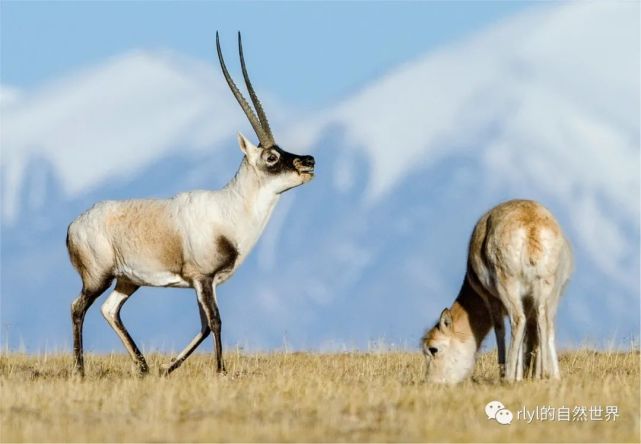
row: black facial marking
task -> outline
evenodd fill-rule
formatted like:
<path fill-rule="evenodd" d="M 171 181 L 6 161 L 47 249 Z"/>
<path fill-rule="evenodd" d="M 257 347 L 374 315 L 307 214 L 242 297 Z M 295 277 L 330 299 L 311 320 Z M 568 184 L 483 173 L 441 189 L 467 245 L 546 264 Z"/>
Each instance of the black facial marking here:
<path fill-rule="evenodd" d="M 264 170 L 274 175 L 290 172 L 298 172 L 298 169 L 295 164 L 295 161 L 298 160 L 299 165 L 308 168 L 313 168 L 315 162 L 313 157 L 305 155 L 301 156 L 293 154 L 282 149 L 277 145 L 273 145 L 273 146 L 265 150 L 265 155 L 263 156 L 264 166 Z M 268 163 L 270 154 L 272 151 L 277 153 L 278 159 L 275 163 Z"/>
<path fill-rule="evenodd" d="M 310 167 L 310 168 L 315 166 L 315 161 L 314 157 L 309 155 L 304 155 L 306 156 L 301 156 L 299 157 L 301 161 L 302 166 L 306 167 Z"/>
<path fill-rule="evenodd" d="M 280 157 L 275 153 L 274 152 L 270 152 L 267 154 L 266 161 L 270 164 L 274 164 L 278 161 Z"/>
<path fill-rule="evenodd" d="M 294 161 L 297 157 L 291 153 L 285 151 L 276 145 L 275 145 L 269 149 L 277 152 L 280 156 L 277 162 L 270 165 L 266 165 L 266 170 L 273 174 L 280 174 L 284 172 L 293 171 L 297 171 L 294 165 Z"/>

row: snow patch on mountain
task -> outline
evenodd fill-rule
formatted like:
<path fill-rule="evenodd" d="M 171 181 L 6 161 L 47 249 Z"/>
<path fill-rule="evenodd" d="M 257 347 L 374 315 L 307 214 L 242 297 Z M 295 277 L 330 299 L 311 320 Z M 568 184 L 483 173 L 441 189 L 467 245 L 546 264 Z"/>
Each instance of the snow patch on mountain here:
<path fill-rule="evenodd" d="M 538 137 L 540 145 L 530 157 L 542 158 L 551 153 L 569 169 L 568 173 L 575 181 L 604 191 L 608 198 L 623 199 L 629 217 L 637 218 L 639 205 L 629 187 L 638 187 L 639 97 L 639 58 L 630 56 L 639 53 L 638 25 L 639 5 L 635 3 L 586 2 L 541 9 L 520 16 L 469 40 L 451 46 L 399 67 L 336 106 L 294 129 L 290 137 L 311 145 L 329 125 L 345 127 L 347 144 L 365 150 L 372 159 L 374 171 L 369 191 L 370 200 L 381 197 L 409 172 L 437 162 L 458 147 L 473 147 L 478 131 L 496 122 L 500 123 L 503 140 L 496 145 L 507 144 L 516 156 L 531 150 L 531 137 Z M 581 141 L 564 137 L 581 134 Z M 587 147 L 580 143 L 592 141 Z"/>
<path fill-rule="evenodd" d="M 70 197 L 86 192 L 96 185 L 106 181 L 129 176 L 173 150 L 181 149 L 195 151 L 217 147 L 239 129 L 247 130 L 248 126 L 220 74 L 214 70 L 214 66 L 166 52 L 133 51 L 70 75 L 27 94 L 20 94 L 8 87 L 2 87 L 2 124 L 3 218 L 5 222 L 14 222 L 18 205 L 16 201 L 29 159 L 39 157 L 49 159 L 61 180 L 64 192 Z"/>

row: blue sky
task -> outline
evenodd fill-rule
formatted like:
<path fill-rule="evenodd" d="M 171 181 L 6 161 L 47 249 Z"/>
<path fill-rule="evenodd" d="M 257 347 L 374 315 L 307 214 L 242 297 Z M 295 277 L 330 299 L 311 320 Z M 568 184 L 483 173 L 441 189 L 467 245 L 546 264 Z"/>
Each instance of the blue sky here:
<path fill-rule="evenodd" d="M 259 90 L 274 91 L 291 105 L 307 109 L 326 105 L 404 61 L 413 59 L 429 50 L 457 40 L 519 11 L 533 6 L 528 2 L 198 2 L 27 2 L 1 1 L 1 73 L 3 85 L 29 89 L 83 66 L 90 65 L 132 49 L 168 49 L 215 63 L 215 31 L 220 30 L 225 51 L 230 59 L 236 54 L 235 31 L 242 30 L 249 65 Z"/>
<path fill-rule="evenodd" d="M 242 29 L 250 72 L 282 145 L 295 152 L 313 152 L 319 163 L 317 180 L 285 197 L 256 250 L 220 293 L 228 342 L 267 348 L 281 345 L 283 337 L 296 338 L 296 347 L 323 347 L 331 343 L 361 346 L 381 337 L 411 345 L 452 299 L 461 283 L 467 237 L 478 216 L 502 200 L 519 196 L 543 201 L 556 214 L 576 247 L 577 271 L 559 310 L 559 342 L 569 344 L 638 337 L 638 304 L 639 162 L 639 4 L 631 2 L 520 3 L 239 3 L 131 2 L 21 3 L 0 1 L 2 16 L 0 169 L 2 181 L 2 324 L 11 326 L 12 345 L 23 342 L 30 350 L 69 345 L 69 305 L 80 284 L 63 248 L 67 224 L 97 200 L 153 196 L 166 197 L 185 190 L 221 186 L 237 167 L 241 156 L 232 139 L 238 130 L 251 130 L 223 81 L 215 55 L 215 33 L 218 28 L 232 74 L 240 81 L 235 32 Z M 199 322 L 191 291 L 142 289 L 123 312 L 132 332 L 145 345 L 167 349 L 187 343 Z M 88 350 L 123 350 L 96 307 L 88 315 Z M 389 295 L 395 295 L 395 309 L 390 310 Z"/>

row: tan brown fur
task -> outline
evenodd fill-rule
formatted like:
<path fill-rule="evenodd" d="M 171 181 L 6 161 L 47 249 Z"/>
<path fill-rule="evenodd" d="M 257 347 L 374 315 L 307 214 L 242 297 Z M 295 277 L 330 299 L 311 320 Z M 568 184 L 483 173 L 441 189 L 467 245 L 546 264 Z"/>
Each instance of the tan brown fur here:
<path fill-rule="evenodd" d="M 117 212 L 106 219 L 105 224 L 114 246 L 117 256 L 125 250 L 130 257 L 138 256 L 148 258 L 154 258 L 158 266 L 168 271 L 180 274 L 184 263 L 182 241 L 174 226 L 169 223 L 170 219 L 166 204 L 159 202 L 150 202 L 132 201 L 129 205 L 121 207 Z"/>
<path fill-rule="evenodd" d="M 67 237 L 67 247 L 70 259 L 74 267 L 80 275 L 83 285 L 83 291 L 91 292 L 96 291 L 105 286 L 105 281 L 111 279 L 110 273 L 100 268 L 97 264 L 90 248 L 85 243 L 76 241 L 76 239 L 68 234 Z"/>
<path fill-rule="evenodd" d="M 464 342 L 471 340 L 475 342 L 477 350 L 480 346 L 482 341 L 492 327 L 491 322 L 487 314 L 487 308 L 483 302 L 466 281 L 460 291 L 459 294 L 449 310 L 452 320 L 452 330 L 450 334 L 454 335 L 457 340 Z M 426 332 L 422 339 L 422 343 L 427 346 L 444 333 L 439 330 L 438 325 Z"/>
<path fill-rule="evenodd" d="M 478 350 L 482 341 L 492 327 L 491 322 L 487 315 L 487 309 L 483 302 L 469 285 L 466 281 L 459 295 L 451 307 L 450 312 L 452 316 L 454 330 L 458 336 L 465 340 L 473 337 Z"/>
<path fill-rule="evenodd" d="M 559 225 L 549 211 L 538 203 L 528 200 L 513 200 L 504 203 L 494 208 L 482 217 L 472 235 L 470 243 L 469 258 L 477 255 L 481 256 L 488 253 L 482 250 L 483 245 L 496 250 L 496 254 L 501 254 L 500 246 L 508 244 L 515 232 L 522 230 L 526 231 L 527 247 L 527 254 L 530 262 L 533 266 L 544 253 L 541 238 L 544 230 L 548 230 L 552 236 L 559 236 L 561 232 Z M 490 244 L 486 244 L 487 238 L 494 236 Z"/>

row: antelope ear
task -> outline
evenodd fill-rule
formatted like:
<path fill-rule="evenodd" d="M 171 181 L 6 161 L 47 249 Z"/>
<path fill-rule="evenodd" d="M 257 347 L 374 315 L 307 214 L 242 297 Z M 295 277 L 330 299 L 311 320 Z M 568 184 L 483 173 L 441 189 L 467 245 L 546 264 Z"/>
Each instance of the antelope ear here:
<path fill-rule="evenodd" d="M 442 312 L 440 316 L 439 323 L 439 329 L 444 332 L 448 331 L 451 329 L 452 323 L 452 318 L 450 310 L 446 307 Z"/>
<path fill-rule="evenodd" d="M 237 136 L 239 146 L 244 155 L 248 157 L 248 159 L 252 160 L 256 157 L 258 150 L 257 146 L 253 145 L 243 134 L 239 132 Z"/>

